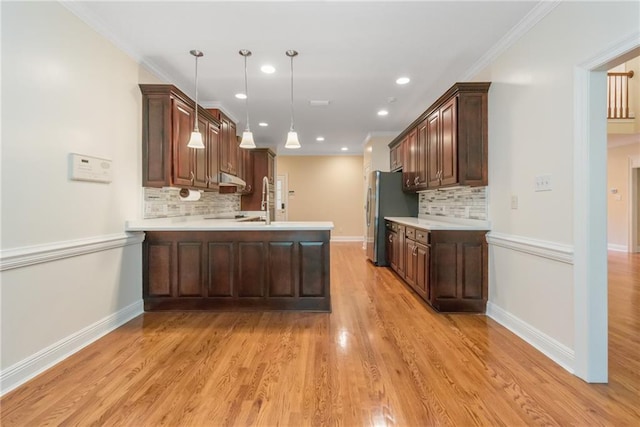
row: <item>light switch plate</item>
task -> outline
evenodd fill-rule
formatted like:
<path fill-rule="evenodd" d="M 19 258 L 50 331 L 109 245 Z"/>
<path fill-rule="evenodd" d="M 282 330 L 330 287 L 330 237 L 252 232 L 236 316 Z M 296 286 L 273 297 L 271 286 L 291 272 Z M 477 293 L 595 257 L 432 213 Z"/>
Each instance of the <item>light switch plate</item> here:
<path fill-rule="evenodd" d="M 511 198 L 511 209 L 515 209 L 514 210 L 518 209 L 518 196 L 514 195 L 512 195 Z"/>
<path fill-rule="evenodd" d="M 537 175 L 535 178 L 535 182 L 534 187 L 536 192 L 543 191 L 551 191 L 552 189 L 552 175 L 550 174 L 545 174 L 543 175 Z"/>
<path fill-rule="evenodd" d="M 109 183 L 112 181 L 112 161 L 107 159 L 73 153 L 70 153 L 69 158 L 69 176 L 71 180 L 96 182 Z"/>

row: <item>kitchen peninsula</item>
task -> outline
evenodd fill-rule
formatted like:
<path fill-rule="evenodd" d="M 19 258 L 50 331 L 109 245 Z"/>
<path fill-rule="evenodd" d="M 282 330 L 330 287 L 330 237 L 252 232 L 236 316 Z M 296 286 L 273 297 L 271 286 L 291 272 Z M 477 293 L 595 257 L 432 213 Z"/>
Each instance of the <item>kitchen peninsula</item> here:
<path fill-rule="evenodd" d="M 201 217 L 176 217 L 171 218 L 146 219 L 127 222 L 126 230 L 130 232 L 142 231 L 146 233 L 143 249 L 143 287 L 144 309 L 148 311 L 175 310 L 294 310 L 330 312 L 330 238 L 333 222 L 272 222 L 268 225 L 261 221 L 239 221 Z"/>

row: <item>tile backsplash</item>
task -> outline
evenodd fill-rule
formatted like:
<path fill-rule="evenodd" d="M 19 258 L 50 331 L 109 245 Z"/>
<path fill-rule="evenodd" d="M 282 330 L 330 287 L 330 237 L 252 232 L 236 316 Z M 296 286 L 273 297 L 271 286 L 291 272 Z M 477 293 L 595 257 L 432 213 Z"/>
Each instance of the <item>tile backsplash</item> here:
<path fill-rule="evenodd" d="M 430 190 L 419 193 L 419 216 L 426 215 L 434 215 L 439 216 L 470 219 L 487 220 L 488 203 L 487 202 L 487 187 L 463 187 L 459 188 L 440 190 Z"/>
<path fill-rule="evenodd" d="M 144 197 L 143 204 L 143 219 L 180 216 L 201 215 L 232 213 L 240 211 L 241 196 L 236 194 L 221 194 L 213 192 L 202 192 L 199 200 L 195 201 L 186 201 L 181 199 L 179 195 L 180 188 L 143 188 Z"/>

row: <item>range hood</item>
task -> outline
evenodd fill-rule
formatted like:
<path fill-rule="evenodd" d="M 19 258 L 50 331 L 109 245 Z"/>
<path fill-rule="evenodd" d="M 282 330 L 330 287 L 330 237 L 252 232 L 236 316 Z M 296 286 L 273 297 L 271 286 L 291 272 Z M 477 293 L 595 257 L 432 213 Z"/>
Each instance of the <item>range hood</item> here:
<path fill-rule="evenodd" d="M 246 182 L 243 180 L 233 175 L 227 174 L 229 173 L 220 172 L 220 174 L 219 185 L 224 186 L 231 186 L 242 187 L 242 188 L 246 187 Z"/>

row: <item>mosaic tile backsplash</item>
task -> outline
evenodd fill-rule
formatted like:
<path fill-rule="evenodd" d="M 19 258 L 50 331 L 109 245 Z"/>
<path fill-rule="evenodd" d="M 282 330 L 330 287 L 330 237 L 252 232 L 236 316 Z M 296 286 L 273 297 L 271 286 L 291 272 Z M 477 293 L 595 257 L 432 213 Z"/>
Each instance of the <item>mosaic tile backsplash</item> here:
<path fill-rule="evenodd" d="M 428 190 L 419 194 L 419 216 L 426 215 L 434 215 L 439 216 L 470 219 L 487 220 L 487 212 L 488 208 L 487 197 L 487 187 L 465 187 L 445 190 Z"/>
<path fill-rule="evenodd" d="M 221 194 L 213 192 L 202 192 L 200 200 L 196 201 L 187 201 L 181 200 L 179 193 L 180 189 L 176 188 L 143 188 L 144 195 L 143 208 L 143 215 L 144 219 L 167 217 L 204 215 L 217 214 L 232 213 L 240 211 L 241 196 L 234 194 Z"/>

